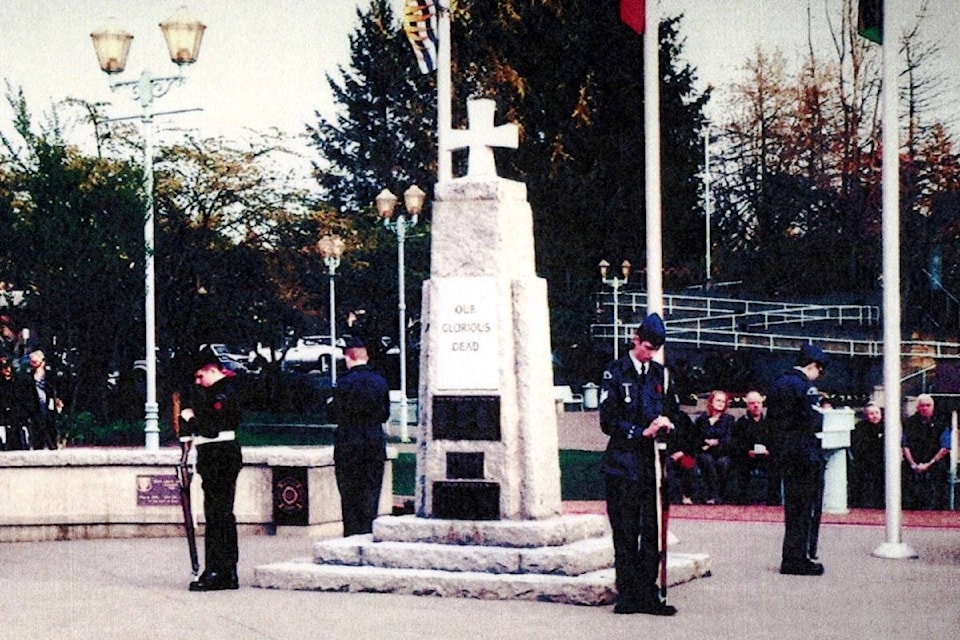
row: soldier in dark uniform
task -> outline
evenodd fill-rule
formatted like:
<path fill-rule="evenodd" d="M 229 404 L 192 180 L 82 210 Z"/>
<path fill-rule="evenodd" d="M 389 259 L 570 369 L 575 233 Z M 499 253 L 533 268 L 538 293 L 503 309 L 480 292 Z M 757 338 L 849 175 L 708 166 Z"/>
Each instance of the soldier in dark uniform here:
<path fill-rule="evenodd" d="M 197 446 L 197 472 L 201 476 L 204 499 L 204 513 L 206 522 L 204 571 L 197 580 L 189 584 L 190 591 L 212 591 L 238 588 L 237 564 L 238 560 L 237 524 L 233 510 L 238 475 L 242 468 L 241 448 L 236 440 L 236 433 L 242 414 L 242 403 L 232 371 L 225 369 L 212 351 L 204 349 L 193 378 L 199 390 L 190 407 L 183 409 L 180 414 L 188 434 L 180 437 Z"/>
<path fill-rule="evenodd" d="M 770 387 L 767 398 L 767 418 L 771 448 L 783 478 L 785 526 L 780 573 L 794 575 L 823 575 L 823 565 L 812 560 L 816 555 L 816 534 L 819 529 L 820 502 L 823 495 L 824 459 L 818 434 L 822 423 L 817 409 L 820 403 L 819 392 L 813 383 L 819 378 L 826 364 L 826 356 L 820 348 L 812 344 L 805 344 L 800 348 L 796 366 L 779 376 Z"/>
<path fill-rule="evenodd" d="M 666 373 L 662 365 L 651 359 L 665 342 L 665 325 L 656 313 L 646 317 L 633 338 L 633 347 L 628 354 L 609 365 L 603 376 L 600 401 L 600 421 L 602 429 L 610 438 L 601 463 L 601 470 L 605 477 L 607 510 L 613 533 L 618 598 L 613 612 L 621 614 L 643 613 L 665 616 L 675 615 L 676 608 L 660 600 L 656 582 L 659 565 L 659 543 L 657 473 L 655 440 L 659 434 L 668 432 L 674 425 L 670 417 L 677 411 L 677 403 L 668 400 Z"/>
<path fill-rule="evenodd" d="M 337 382 L 330 409 L 332 418 L 337 425 L 334 446 L 335 473 L 341 501 L 344 536 L 371 533 L 373 521 L 377 516 L 386 456 L 386 442 L 383 425 L 390 417 L 389 387 L 385 379 L 368 365 L 368 351 L 360 339 L 351 337 L 347 342 L 345 352 L 347 371 Z"/>

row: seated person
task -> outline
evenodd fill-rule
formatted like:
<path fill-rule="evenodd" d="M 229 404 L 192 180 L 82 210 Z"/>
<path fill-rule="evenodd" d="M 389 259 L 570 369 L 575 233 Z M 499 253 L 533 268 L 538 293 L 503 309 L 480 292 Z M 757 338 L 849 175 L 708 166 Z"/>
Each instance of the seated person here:
<path fill-rule="evenodd" d="M 696 460 L 703 480 L 707 504 L 717 504 L 723 497 L 729 467 L 734 418 L 727 412 L 729 397 L 725 391 L 715 390 L 708 396 L 707 411 L 698 416 L 694 423 L 694 435 L 691 439 L 695 441 Z"/>
<path fill-rule="evenodd" d="M 737 502 L 742 505 L 750 503 L 750 485 L 751 473 L 756 470 L 762 471 L 766 478 L 765 503 L 771 506 L 780 505 L 781 482 L 768 448 L 768 435 L 764 417 L 763 397 L 757 390 L 751 390 L 745 395 L 746 413 L 733 425 L 732 446 L 732 471 L 737 487 Z"/>
<path fill-rule="evenodd" d="M 675 482 L 673 486 L 679 485 L 682 504 L 692 504 L 694 485 L 696 477 L 696 452 L 695 447 L 691 445 L 691 436 L 695 435 L 691 418 L 684 411 L 678 411 L 674 423 L 675 428 L 671 431 L 667 440 L 669 463 L 669 478 L 677 478 L 679 482 Z"/>

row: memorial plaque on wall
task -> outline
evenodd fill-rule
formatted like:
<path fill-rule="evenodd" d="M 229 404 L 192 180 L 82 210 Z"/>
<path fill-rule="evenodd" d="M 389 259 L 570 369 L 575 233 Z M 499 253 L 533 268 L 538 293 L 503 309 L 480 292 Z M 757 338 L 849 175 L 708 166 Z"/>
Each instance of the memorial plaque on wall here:
<path fill-rule="evenodd" d="M 437 388 L 447 390 L 499 390 L 499 351 L 496 294 L 496 281 L 488 276 L 467 278 L 449 278 L 438 280 L 436 293 L 437 305 L 435 319 L 431 321 L 432 329 L 438 332 L 436 356 L 437 364 Z"/>
<path fill-rule="evenodd" d="M 136 479 L 137 499 L 137 506 L 179 506 L 181 502 L 179 481 L 177 475 L 138 475 Z"/>
<path fill-rule="evenodd" d="M 471 481 L 441 481 L 433 483 L 433 513 L 434 517 L 445 519 L 472 520 L 495 520 L 500 519 L 499 507 L 500 495 L 500 484 L 493 482 Z"/>
<path fill-rule="evenodd" d="M 309 521 L 309 511 L 307 473 L 306 467 L 276 467 L 272 468 L 273 476 L 273 519 L 275 525 L 298 526 L 306 526 Z"/>
<path fill-rule="evenodd" d="M 432 436 L 434 440 L 472 440 L 497 441 L 501 440 L 500 415 L 500 398 L 496 396 L 434 396 L 432 410 Z"/>

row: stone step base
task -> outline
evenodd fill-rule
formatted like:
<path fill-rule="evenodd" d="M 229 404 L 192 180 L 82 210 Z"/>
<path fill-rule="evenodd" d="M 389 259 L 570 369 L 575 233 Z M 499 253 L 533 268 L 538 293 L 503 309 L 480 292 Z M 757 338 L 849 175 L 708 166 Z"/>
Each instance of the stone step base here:
<path fill-rule="evenodd" d="M 497 574 L 510 573 L 516 574 L 529 573 L 553 574 L 573 576 L 613 567 L 613 548 L 610 536 L 587 538 L 559 546 L 547 546 L 534 548 L 414 542 L 375 541 L 373 535 L 358 535 L 345 538 L 320 541 L 314 544 L 314 561 L 318 564 L 369 566 L 393 569 L 434 569 L 444 571 L 484 572 Z"/>
<path fill-rule="evenodd" d="M 423 518 L 411 515 L 381 517 L 374 520 L 373 535 L 377 542 L 385 541 L 419 543 L 425 542 L 452 545 L 488 546 L 520 548 L 534 548 L 566 545 L 575 542 L 609 535 L 609 528 L 606 517 L 598 514 L 573 514 L 538 520 L 498 520 L 484 521 Z"/>
<path fill-rule="evenodd" d="M 255 570 L 253 586 L 262 588 L 346 592 L 367 592 L 411 595 L 489 599 L 513 599 L 585 605 L 603 605 L 613 603 L 616 595 L 613 568 L 571 576 L 536 574 L 498 574 L 470 571 L 445 571 L 433 569 L 399 569 L 369 566 L 318 564 L 307 558 L 259 566 Z M 672 553 L 668 562 L 668 585 L 674 585 L 710 575 L 711 566 L 709 554 Z"/>

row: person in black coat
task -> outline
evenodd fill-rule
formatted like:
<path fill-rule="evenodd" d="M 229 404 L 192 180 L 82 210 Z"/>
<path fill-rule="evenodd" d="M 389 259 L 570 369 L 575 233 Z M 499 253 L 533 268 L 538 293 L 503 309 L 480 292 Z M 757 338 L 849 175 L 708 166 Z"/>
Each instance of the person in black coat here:
<path fill-rule="evenodd" d="M 605 476 L 607 511 L 613 534 L 617 596 L 614 612 L 620 614 L 642 613 L 665 616 L 675 615 L 676 608 L 661 601 L 656 582 L 660 560 L 658 515 L 659 499 L 656 457 L 658 453 L 655 440 L 673 428 L 671 417 L 677 410 L 677 403 L 671 401 L 664 367 L 651 359 L 665 342 L 665 326 L 657 313 L 646 316 L 633 338 L 633 348 L 626 355 L 610 364 L 603 374 L 600 398 L 600 426 L 610 439 L 601 460 L 601 471 Z"/>
<path fill-rule="evenodd" d="M 950 424 L 943 416 L 936 413 L 934 398 L 928 394 L 919 394 L 916 401 L 916 412 L 904 420 L 901 439 L 903 460 L 903 506 L 907 509 L 944 509 L 947 501 L 946 489 L 949 475 Z"/>
<path fill-rule="evenodd" d="M 385 379 L 368 365 L 368 350 L 358 338 L 349 338 L 345 352 L 347 371 L 337 382 L 330 409 L 332 417 L 337 426 L 334 444 L 335 474 L 341 502 L 344 536 L 371 533 L 373 520 L 377 517 L 386 457 L 386 440 L 382 425 L 390 418 L 389 388 Z"/>
<path fill-rule="evenodd" d="M 745 396 L 746 412 L 735 422 L 733 432 L 733 473 L 737 480 L 738 504 L 745 505 L 750 503 L 750 483 L 751 473 L 755 470 L 759 470 L 766 476 L 765 501 L 768 506 L 780 505 L 781 482 L 776 466 L 772 461 L 768 446 L 769 438 L 767 424 L 764 414 L 763 397 L 758 390 L 750 390 Z"/>
<path fill-rule="evenodd" d="M 709 395 L 706 410 L 694 421 L 695 439 L 695 456 L 704 481 L 707 504 L 716 504 L 722 501 L 725 496 L 731 458 L 734 417 L 727 412 L 729 404 L 729 395 L 723 390 L 712 390 Z"/>
<path fill-rule="evenodd" d="M 34 389 L 28 381 L 20 379 L 13 373 L 12 362 L 9 356 L 0 354 L 0 425 L 3 429 L 0 444 L 0 450 L 20 450 L 30 447 L 30 424 L 34 409 Z"/>
<path fill-rule="evenodd" d="M 857 422 L 851 436 L 851 446 L 849 451 L 850 463 L 850 498 L 853 507 L 879 509 L 884 508 L 885 498 L 885 457 L 884 426 L 881 406 L 873 402 L 868 402 L 863 408 L 863 419 Z"/>
<path fill-rule="evenodd" d="M 812 560 L 811 556 L 816 556 L 816 542 L 820 510 L 818 502 L 822 500 L 824 477 L 824 459 L 818 433 L 822 424 L 818 410 L 820 402 L 819 392 L 814 384 L 821 374 L 826 363 L 826 356 L 820 348 L 812 344 L 806 344 L 801 347 L 795 367 L 779 376 L 769 388 L 767 418 L 773 454 L 783 478 L 785 526 L 780 573 L 794 575 L 823 575 L 823 565 Z"/>
<path fill-rule="evenodd" d="M 242 399 L 232 371 L 225 369 L 215 354 L 207 348 L 203 350 L 193 379 L 199 390 L 191 402 L 192 406 L 183 409 L 180 414 L 186 432 L 180 439 L 197 446 L 197 473 L 201 476 L 206 526 L 204 535 L 205 553 L 204 570 L 198 579 L 189 585 L 190 591 L 212 591 L 239 588 L 237 565 L 239 555 L 236 517 L 233 510 L 238 476 L 243 466 L 241 448 L 236 439 L 236 432 L 242 416 Z"/>
<path fill-rule="evenodd" d="M 44 352 L 38 348 L 29 353 L 28 360 L 33 382 L 30 391 L 32 402 L 31 419 L 31 442 L 29 448 L 40 449 L 57 449 L 59 437 L 58 421 L 64 406 L 62 400 L 59 396 L 57 386 L 46 362 Z"/>

